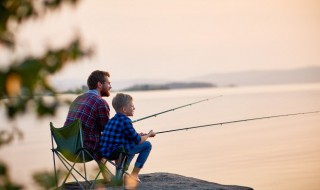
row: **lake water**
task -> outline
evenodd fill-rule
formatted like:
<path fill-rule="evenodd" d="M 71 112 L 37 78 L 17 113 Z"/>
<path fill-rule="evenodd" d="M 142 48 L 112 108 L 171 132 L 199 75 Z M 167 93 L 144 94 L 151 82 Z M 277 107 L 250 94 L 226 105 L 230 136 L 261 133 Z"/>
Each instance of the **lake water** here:
<path fill-rule="evenodd" d="M 299 190 L 303 189 L 318 190 L 320 183 L 320 113 L 244 122 L 184 131 L 161 134 L 150 140 L 154 146 L 147 163 L 141 173 L 166 172 L 174 173 L 222 184 L 250 186 L 258 190 Z M 220 95 L 224 96 L 142 121 L 133 124 L 138 132 L 148 132 L 151 128 L 156 132 L 167 130 L 250 118 L 320 110 L 320 84 L 302 84 L 300 85 L 260 86 L 246 87 L 195 89 L 161 91 L 139 92 L 129 92 L 133 96 L 136 109 L 133 120 L 152 114 L 193 102 Z M 49 124 L 50 120 L 57 126 L 62 126 L 68 110 L 67 106 L 58 108 L 57 117 L 40 119 L 30 114 L 21 117 L 13 122 L 24 132 L 24 139 L 13 143 L 0 149 L 0 159 L 10 165 L 10 174 L 13 179 L 24 184 L 29 189 L 34 189 L 31 174 L 36 171 L 53 170 Z M 2 124 L 9 123 L 4 116 L 4 110 L 1 106 Z M 108 97 L 106 101 L 111 102 L 112 97 Z M 67 98 L 76 98 L 71 95 Z M 113 109 L 110 115 L 114 115 Z"/>

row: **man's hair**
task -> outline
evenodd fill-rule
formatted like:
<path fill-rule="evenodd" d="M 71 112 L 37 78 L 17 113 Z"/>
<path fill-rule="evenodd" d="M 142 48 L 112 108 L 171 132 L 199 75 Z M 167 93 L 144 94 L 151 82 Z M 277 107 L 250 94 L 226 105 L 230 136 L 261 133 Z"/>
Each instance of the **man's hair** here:
<path fill-rule="evenodd" d="M 98 88 L 97 87 L 97 83 L 99 82 L 104 83 L 105 81 L 105 76 L 110 77 L 110 74 L 108 72 L 104 71 L 96 70 L 97 71 L 93 71 L 90 75 L 87 80 L 87 84 L 90 90 Z"/>
<path fill-rule="evenodd" d="M 120 112 L 121 108 L 125 106 L 129 105 L 129 103 L 133 100 L 132 96 L 128 95 L 129 94 L 117 93 L 115 97 L 114 97 L 112 101 L 112 105 L 116 112 Z"/>

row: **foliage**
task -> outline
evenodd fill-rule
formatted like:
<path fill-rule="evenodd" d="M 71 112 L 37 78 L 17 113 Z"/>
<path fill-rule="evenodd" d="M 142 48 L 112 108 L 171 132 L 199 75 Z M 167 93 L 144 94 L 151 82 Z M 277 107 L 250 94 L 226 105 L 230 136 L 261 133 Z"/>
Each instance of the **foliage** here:
<path fill-rule="evenodd" d="M 12 127 L 12 130 L 0 130 L 0 148 L 4 145 L 9 143 L 13 140 L 15 136 L 19 137 L 21 139 L 23 137 L 23 133 L 18 129 L 16 127 Z"/>
<path fill-rule="evenodd" d="M 75 61 L 92 54 L 91 48 L 84 48 L 79 37 L 71 40 L 68 45 L 59 49 L 47 49 L 43 55 L 38 56 L 28 55 L 24 57 L 17 57 L 16 50 L 17 52 L 16 32 L 23 23 L 33 19 L 38 19 L 42 17 L 49 11 L 54 11 L 58 9 L 64 4 L 68 4 L 75 6 L 79 0 L 0 0 L 0 51 L 8 53 L 13 60 L 9 59 L 4 63 L 0 63 L 0 105 L 6 109 L 7 117 L 12 120 L 21 114 L 28 112 L 35 112 L 40 117 L 47 115 L 54 115 L 58 105 L 62 103 L 57 97 L 55 90 L 48 82 L 49 76 L 58 72 L 67 64 Z M 22 186 L 16 185 L 10 180 L 5 164 L 0 163 L 0 190 L 5 189 L 22 189 Z M 5 144 L 10 143 L 15 136 L 23 136 L 19 131 L 13 128 L 10 130 L 0 130 L 0 148 Z M 35 176 L 36 181 L 46 183 L 48 174 L 42 178 Z M 54 101 L 45 101 L 45 96 L 51 96 Z"/>
<path fill-rule="evenodd" d="M 55 174 L 54 172 L 46 171 L 36 172 L 33 176 L 34 181 L 38 184 L 38 186 L 43 188 L 44 190 L 49 189 L 55 188 L 56 186 L 56 181 Z M 60 170 L 57 170 L 57 177 L 58 179 L 62 176 L 66 174 Z"/>
<path fill-rule="evenodd" d="M 49 114 L 53 116 L 58 103 L 58 99 L 49 104 L 44 101 L 43 95 L 51 95 L 55 96 L 55 91 L 48 82 L 48 76 L 60 71 L 65 64 L 72 62 L 90 54 L 92 50 L 82 48 L 80 39 L 76 38 L 66 47 L 56 50 L 49 50 L 43 55 L 39 57 L 34 57 L 30 56 L 20 60 L 13 60 L 8 68 L 0 69 L 0 97 L 4 102 L 7 112 L 7 116 L 12 119 L 19 113 L 24 113 L 29 110 L 27 108 L 28 102 L 32 101 L 38 115 L 41 116 Z M 38 11 L 35 9 L 31 0 L 20 0 L 14 1 L 6 0 L 1 2 L 0 7 L 0 46 L 5 47 L 13 53 L 14 51 L 15 44 L 13 27 L 8 27 L 11 25 L 21 24 L 28 19 L 37 18 L 46 12 L 42 11 Z M 57 1 L 45 1 L 44 5 L 44 9 L 55 9 L 60 6 L 64 2 L 70 2 L 74 3 L 78 2 L 74 0 L 66 1 Z"/>
<path fill-rule="evenodd" d="M 15 184 L 11 181 L 9 176 L 8 173 L 8 169 L 5 164 L 0 162 L 0 190 L 18 190 L 22 189 L 22 186 Z"/>

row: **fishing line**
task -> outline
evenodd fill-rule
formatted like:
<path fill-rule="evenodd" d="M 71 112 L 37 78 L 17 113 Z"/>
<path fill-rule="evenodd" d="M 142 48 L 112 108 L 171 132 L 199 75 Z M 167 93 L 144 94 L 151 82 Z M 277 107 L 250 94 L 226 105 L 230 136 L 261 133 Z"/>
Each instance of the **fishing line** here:
<path fill-rule="evenodd" d="M 292 116 L 305 114 L 309 114 L 320 113 L 320 111 L 314 111 L 310 112 L 306 112 L 298 113 L 287 114 L 277 115 L 261 117 L 246 119 L 230 121 L 217 123 L 202 125 L 190 127 L 176 129 L 164 131 L 158 132 L 155 133 L 158 134 L 174 132 L 184 130 L 194 129 L 207 127 L 212 126 L 220 125 L 221 126 L 227 124 L 243 122 L 256 120 L 267 119 L 279 117 Z"/>

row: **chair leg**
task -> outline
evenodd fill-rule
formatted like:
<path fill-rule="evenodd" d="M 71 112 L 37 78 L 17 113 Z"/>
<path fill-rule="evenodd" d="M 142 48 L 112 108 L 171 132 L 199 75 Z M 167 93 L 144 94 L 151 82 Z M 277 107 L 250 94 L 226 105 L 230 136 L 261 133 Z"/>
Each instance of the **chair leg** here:
<path fill-rule="evenodd" d="M 74 167 L 76 163 L 73 163 L 73 165 L 71 165 L 66 161 L 64 162 L 61 160 L 62 163 L 68 171 L 68 172 L 63 182 L 62 183 L 60 188 L 64 187 L 62 186 L 65 185 L 66 181 L 68 178 L 70 174 L 71 174 L 73 178 L 74 178 L 81 188 L 81 189 L 85 189 L 75 176 L 72 172 L 73 169 L 75 171 L 83 177 Z M 70 167 L 70 168 L 64 163 L 66 162 Z M 59 158 L 62 159 L 64 158 Z"/>
<path fill-rule="evenodd" d="M 55 176 L 55 180 L 56 188 L 58 188 L 58 179 L 56 166 L 55 155 L 54 151 L 52 149 L 53 155 L 53 160 L 54 166 Z"/>
<path fill-rule="evenodd" d="M 86 188 L 91 189 L 90 182 L 88 181 L 86 167 L 86 162 L 83 162 L 84 173 L 85 179 L 85 188 L 88 189 Z M 82 150 L 82 159 L 85 160 L 84 150 L 83 152 Z"/>
<path fill-rule="evenodd" d="M 72 171 L 76 172 L 76 173 L 84 179 L 86 184 L 88 184 L 88 186 L 91 186 L 90 182 L 78 171 L 75 169 L 75 165 L 76 163 L 75 161 L 72 165 L 64 158 L 58 153 L 57 152 L 57 157 L 59 158 L 61 162 L 67 170 L 68 172 L 60 187 L 60 188 L 58 187 L 59 190 L 60 189 L 65 185 L 66 181 L 71 174 L 72 176 L 76 181 L 78 185 L 79 183 L 80 188 L 84 190 L 89 188 L 83 187 L 83 186 L 73 173 Z M 77 160 L 79 155 L 79 153 L 76 159 Z"/>
<path fill-rule="evenodd" d="M 99 171 L 95 178 L 93 183 L 91 184 L 90 189 L 94 189 L 95 183 L 97 180 L 100 174 L 105 175 L 102 173 L 105 173 L 111 177 L 112 180 L 113 176 L 113 175 L 111 171 L 107 168 L 106 163 L 107 165 L 107 160 L 104 162 L 99 162 L 99 161 L 97 162 L 99 169 Z M 109 163 L 113 164 L 112 162 Z M 103 177 L 105 180 L 104 176 Z"/>
<path fill-rule="evenodd" d="M 51 131 L 51 135 L 52 149 L 51 150 L 52 152 L 54 165 L 55 177 L 56 188 L 58 188 L 58 179 L 56 167 L 55 154 L 54 141 L 53 137 L 53 133 Z"/>
<path fill-rule="evenodd" d="M 123 185 L 123 176 L 126 170 L 127 170 L 126 166 L 127 160 L 128 159 L 127 155 L 121 153 L 119 156 L 118 163 L 116 165 L 116 171 L 114 179 L 114 183 L 113 184 L 117 186 L 119 186 Z"/>

